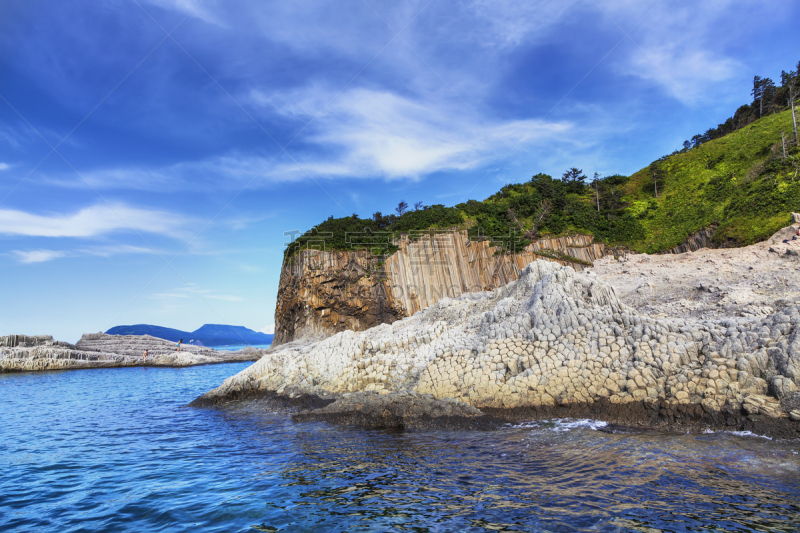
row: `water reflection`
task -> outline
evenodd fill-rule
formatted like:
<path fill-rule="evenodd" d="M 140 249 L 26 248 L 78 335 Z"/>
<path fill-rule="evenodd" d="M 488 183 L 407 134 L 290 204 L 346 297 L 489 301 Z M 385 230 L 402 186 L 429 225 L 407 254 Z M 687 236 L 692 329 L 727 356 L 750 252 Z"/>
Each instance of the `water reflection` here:
<path fill-rule="evenodd" d="M 293 423 L 287 413 L 269 413 L 250 405 L 222 409 L 184 409 L 186 403 L 245 365 L 178 369 L 120 369 L 0 376 L 0 530 L 5 531 L 368 531 L 458 532 L 515 531 L 800 531 L 800 443 L 726 434 L 686 435 L 632 431 L 586 420 L 528 424 L 490 432 L 428 432 L 368 431 L 316 423 Z"/>
<path fill-rule="evenodd" d="M 425 531 L 526 531 L 625 530 L 682 531 L 700 529 L 787 531 L 800 529 L 800 497 L 798 445 L 727 435 L 682 435 L 655 433 L 605 433 L 581 426 L 558 432 L 558 424 L 535 428 L 513 428 L 489 433 L 407 433 L 337 429 L 320 424 L 308 426 L 296 433 L 291 445 L 296 452 L 291 463 L 281 470 L 282 486 L 296 494 L 277 528 L 289 531 L 303 524 L 324 524 L 330 528 Z"/>

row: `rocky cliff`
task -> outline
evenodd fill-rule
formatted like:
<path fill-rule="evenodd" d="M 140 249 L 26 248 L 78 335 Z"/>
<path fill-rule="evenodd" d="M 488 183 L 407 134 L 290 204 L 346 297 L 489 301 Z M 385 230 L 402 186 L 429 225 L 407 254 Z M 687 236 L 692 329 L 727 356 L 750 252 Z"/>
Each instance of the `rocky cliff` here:
<path fill-rule="evenodd" d="M 307 249 L 283 262 L 276 308 L 274 346 L 304 338 L 323 338 L 344 330 L 362 331 L 380 324 L 390 324 L 432 305 L 443 298 L 495 289 L 517 279 L 522 269 L 533 260 L 544 259 L 571 266 L 578 272 L 605 254 L 604 246 L 593 242 L 593 236 L 580 235 L 538 240 L 518 252 L 511 252 L 514 243 L 491 241 L 474 242 L 469 240 L 466 231 L 451 231 L 402 237 L 392 243 L 399 249 L 387 258 L 372 255 L 369 250 L 333 251 Z"/>
<path fill-rule="evenodd" d="M 790 305 L 766 317 L 743 317 L 720 320 L 645 316 L 620 300 L 614 288 L 596 277 L 540 259 L 524 268 L 516 281 L 491 291 L 464 294 L 456 298 L 444 298 L 414 316 L 359 332 L 345 331 L 317 342 L 296 342 L 270 349 L 262 359 L 194 402 L 198 406 L 251 395 L 268 394 L 284 397 L 311 396 L 328 398 L 335 403 L 302 415 L 354 419 L 371 412 L 372 425 L 384 424 L 393 411 L 414 411 L 403 407 L 387 411 L 367 393 L 395 395 L 406 406 L 417 398 L 466 404 L 487 414 L 500 410 L 531 418 L 560 414 L 597 416 L 610 421 L 636 422 L 651 425 L 680 426 L 687 423 L 797 437 L 800 431 L 800 306 Z M 434 409 L 445 417 L 453 410 L 444 404 L 432 404 Z M 477 414 L 463 407 L 462 411 L 471 417 Z M 401 415 L 393 424 L 406 425 Z"/>

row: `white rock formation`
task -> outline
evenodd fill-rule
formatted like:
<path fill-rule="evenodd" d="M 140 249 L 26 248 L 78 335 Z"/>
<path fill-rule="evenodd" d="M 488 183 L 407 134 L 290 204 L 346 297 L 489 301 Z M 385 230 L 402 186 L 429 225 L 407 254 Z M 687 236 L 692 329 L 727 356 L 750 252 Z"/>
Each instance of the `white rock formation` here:
<path fill-rule="evenodd" d="M 251 350 L 238 352 L 219 352 L 211 348 L 188 345 L 183 345 L 179 354 L 174 342 L 149 336 L 121 336 L 98 333 L 84 335 L 76 345 L 53 340 L 53 336 L 33 336 L 13 335 L 0 338 L 0 372 L 96 368 L 131 366 L 187 366 L 242 361 L 252 361 L 260 358 L 261 352 Z M 148 352 L 148 359 L 144 362 L 143 353 L 147 348 Z"/>
<path fill-rule="evenodd" d="M 518 280 L 492 291 L 446 298 L 406 319 L 358 333 L 347 331 L 317 342 L 291 343 L 271 349 L 259 361 L 198 400 L 211 403 L 257 391 L 318 394 L 362 391 L 431 393 L 435 398 L 454 398 L 478 408 L 505 408 L 587 404 L 603 399 L 611 403 L 658 402 L 668 409 L 695 403 L 700 412 L 726 408 L 780 418 L 787 416 L 778 399 L 792 397 L 800 380 L 800 309 L 795 305 L 765 317 L 743 317 L 718 321 L 649 317 L 620 302 L 613 287 L 594 276 L 546 261 L 536 261 L 524 268 Z"/>

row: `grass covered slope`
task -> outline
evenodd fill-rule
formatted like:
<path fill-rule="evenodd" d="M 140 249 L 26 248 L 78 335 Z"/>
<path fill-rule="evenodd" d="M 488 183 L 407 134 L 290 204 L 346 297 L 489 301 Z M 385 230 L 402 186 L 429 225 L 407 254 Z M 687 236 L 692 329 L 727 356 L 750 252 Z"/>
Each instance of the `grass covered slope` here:
<path fill-rule="evenodd" d="M 642 238 L 625 243 L 632 248 L 646 252 L 657 252 L 676 246 L 690 234 L 715 223 L 720 224 L 712 240 L 715 244 L 741 246 L 764 240 L 789 222 L 789 212 L 800 210 L 800 152 L 793 142 L 792 111 L 784 111 L 761 119 L 724 137 L 710 141 L 690 150 L 663 158 L 633 175 L 624 187 L 627 212 L 638 220 L 644 232 Z M 660 191 L 657 199 L 654 193 L 654 176 Z M 785 159 L 781 135 L 783 131 L 786 147 Z"/>
<path fill-rule="evenodd" d="M 800 211 L 800 150 L 794 143 L 791 110 L 767 116 L 731 133 L 662 158 L 629 177 L 618 175 L 597 178 L 590 183 L 579 169 L 569 169 L 560 180 L 540 173 L 524 183 L 510 184 L 483 201 L 470 200 L 454 207 L 417 205 L 416 209 L 406 212 L 400 204 L 396 215 L 374 214 L 371 218 L 361 219 L 357 215 L 336 219 L 331 217 L 297 239 L 285 250 L 288 258 L 307 247 L 326 250 L 369 249 L 376 255 L 393 253 L 396 249 L 391 240 L 401 234 L 448 228 L 468 229 L 471 240 L 504 242 L 515 251 L 541 237 L 577 233 L 592 234 L 599 241 L 648 253 L 665 251 L 681 243 L 690 235 L 711 225 L 718 225 L 712 241 L 716 246 L 741 246 L 764 240 L 780 228 L 790 224 L 790 211 Z"/>

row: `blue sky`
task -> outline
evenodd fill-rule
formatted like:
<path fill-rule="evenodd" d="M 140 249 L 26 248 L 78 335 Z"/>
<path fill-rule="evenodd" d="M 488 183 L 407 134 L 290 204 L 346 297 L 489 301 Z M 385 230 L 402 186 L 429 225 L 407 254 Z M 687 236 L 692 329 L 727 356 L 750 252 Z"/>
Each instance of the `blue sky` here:
<path fill-rule="evenodd" d="M 453 205 L 469 198 L 483 199 L 507 183 L 525 181 L 538 171 L 558 176 L 573 165 L 590 174 L 632 173 L 731 115 L 749 96 L 753 74 L 773 77 L 797 64 L 800 39 L 795 27 L 800 6 L 784 1 L 464 1 L 223 2 L 215 0 L 117 0 L 78 2 L 0 0 L 0 268 L 2 272 L 0 334 L 50 334 L 67 341 L 120 324 L 145 323 L 192 330 L 206 323 L 228 323 L 260 330 L 272 324 L 286 230 L 306 230 L 326 217 L 391 211 L 400 200 Z"/>

